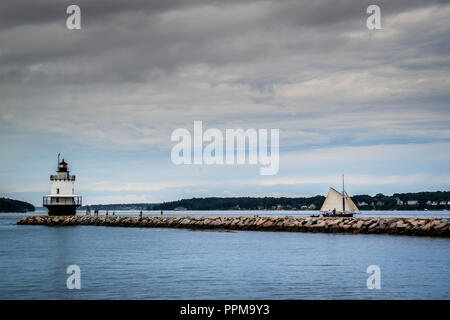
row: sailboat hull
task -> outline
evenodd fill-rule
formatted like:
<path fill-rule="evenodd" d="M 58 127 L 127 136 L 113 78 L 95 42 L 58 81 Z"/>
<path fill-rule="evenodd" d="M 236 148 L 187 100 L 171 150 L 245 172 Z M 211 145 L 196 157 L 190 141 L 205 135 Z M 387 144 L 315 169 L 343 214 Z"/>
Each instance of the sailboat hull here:
<path fill-rule="evenodd" d="M 333 214 L 323 213 L 322 216 L 325 217 L 353 217 L 353 213 L 339 213 Z"/>

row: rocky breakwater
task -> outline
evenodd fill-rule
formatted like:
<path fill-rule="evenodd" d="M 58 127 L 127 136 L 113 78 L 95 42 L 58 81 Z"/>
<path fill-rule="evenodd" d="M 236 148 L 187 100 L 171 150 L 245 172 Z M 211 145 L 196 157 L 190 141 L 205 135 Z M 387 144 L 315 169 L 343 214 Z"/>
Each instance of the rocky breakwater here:
<path fill-rule="evenodd" d="M 250 216 L 228 217 L 162 217 L 108 216 L 30 216 L 21 219 L 17 224 L 26 225 L 67 226 L 86 225 L 128 227 L 140 227 L 204 229 L 246 230 L 267 231 L 306 232 L 381 234 L 391 234 L 421 236 L 431 236 L 450 237 L 450 219 L 438 218 L 336 218 L 330 217 L 326 218 L 296 217 L 289 216 L 281 217 L 268 217 Z"/>

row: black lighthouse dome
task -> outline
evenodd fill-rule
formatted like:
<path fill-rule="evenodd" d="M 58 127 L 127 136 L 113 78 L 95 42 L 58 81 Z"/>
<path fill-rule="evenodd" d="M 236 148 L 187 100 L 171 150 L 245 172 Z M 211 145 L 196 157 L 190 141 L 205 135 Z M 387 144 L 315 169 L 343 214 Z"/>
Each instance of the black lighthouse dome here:
<path fill-rule="evenodd" d="M 68 165 L 64 160 L 63 158 L 62 161 L 58 163 L 58 172 L 68 172 Z"/>

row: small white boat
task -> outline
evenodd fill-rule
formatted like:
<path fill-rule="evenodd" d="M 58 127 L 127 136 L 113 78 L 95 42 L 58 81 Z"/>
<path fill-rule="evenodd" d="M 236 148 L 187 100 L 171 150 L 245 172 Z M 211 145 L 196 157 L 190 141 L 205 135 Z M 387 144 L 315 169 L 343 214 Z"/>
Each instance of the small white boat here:
<path fill-rule="evenodd" d="M 343 176 L 343 187 L 342 192 L 338 192 L 338 191 L 331 187 L 323 204 L 320 211 L 324 217 L 351 217 L 355 214 L 360 213 L 359 209 L 345 191 L 344 186 L 344 174 Z"/>

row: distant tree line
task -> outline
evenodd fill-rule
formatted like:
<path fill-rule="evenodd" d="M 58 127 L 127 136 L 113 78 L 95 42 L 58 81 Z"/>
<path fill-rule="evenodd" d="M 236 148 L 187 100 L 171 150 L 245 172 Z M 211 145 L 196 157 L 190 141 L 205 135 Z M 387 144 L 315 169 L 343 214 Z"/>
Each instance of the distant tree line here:
<path fill-rule="evenodd" d="M 269 197 L 258 198 L 254 197 L 241 197 L 221 198 L 217 197 L 184 199 L 178 201 L 166 202 L 154 207 L 157 209 L 168 210 L 173 210 L 177 208 L 184 208 L 188 210 L 237 210 L 242 209 L 253 210 L 290 209 L 299 209 L 303 206 L 310 207 L 312 203 L 316 208 L 324 202 L 325 196 L 313 196 L 315 197 L 303 198 L 297 198 L 279 197 L 281 198 Z"/>
<path fill-rule="evenodd" d="M 16 200 L 5 198 L 0 198 L 0 212 L 30 212 L 35 211 L 35 207 L 31 204 L 26 202 Z"/>
<path fill-rule="evenodd" d="M 185 199 L 157 204 L 145 203 L 125 204 L 93 205 L 89 207 L 94 210 L 186 210 L 274 210 L 278 209 L 285 210 L 319 210 L 325 200 L 325 196 L 317 195 L 312 197 L 229 197 L 225 198 L 217 197 L 199 198 Z M 356 195 L 351 197 L 360 210 L 440 210 L 450 208 L 447 204 L 450 199 L 450 191 L 437 191 L 435 192 L 403 193 L 404 194 L 396 193 L 391 196 L 385 195 L 380 193 L 374 196 L 366 195 Z M 408 204 L 408 201 L 412 201 L 416 204 Z M 444 205 L 440 204 L 443 202 L 447 203 Z"/>
<path fill-rule="evenodd" d="M 380 193 L 372 197 L 368 195 L 358 195 L 351 197 L 360 210 L 436 210 L 441 210 L 449 208 L 450 210 L 449 200 L 450 202 L 450 191 L 437 191 L 433 192 L 403 193 L 395 193 L 391 196 Z M 361 206 L 361 202 L 368 205 Z"/>

